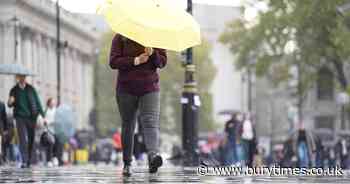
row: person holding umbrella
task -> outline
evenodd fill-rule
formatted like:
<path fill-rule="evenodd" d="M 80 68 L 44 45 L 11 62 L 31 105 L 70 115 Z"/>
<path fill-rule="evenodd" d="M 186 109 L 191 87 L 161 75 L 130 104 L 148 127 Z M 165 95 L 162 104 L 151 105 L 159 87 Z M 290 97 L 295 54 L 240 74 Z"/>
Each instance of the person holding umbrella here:
<path fill-rule="evenodd" d="M 155 49 L 143 46 L 134 41 L 127 38 L 119 34 L 116 34 L 112 42 L 110 57 L 110 68 L 119 70 L 117 85 L 117 102 L 122 120 L 122 136 L 123 158 L 124 165 L 123 174 L 125 176 L 130 176 L 131 174 L 130 163 L 131 165 L 134 142 L 134 132 L 136 121 L 137 111 L 139 111 L 140 120 L 140 124 L 142 124 L 145 140 L 146 147 L 148 151 L 149 169 L 149 173 L 155 173 L 162 164 L 162 157 L 158 154 L 159 150 L 159 114 L 160 116 L 159 76 L 157 70 L 159 68 L 163 68 L 167 62 L 167 58 L 166 51 L 162 49 Z"/>
<path fill-rule="evenodd" d="M 13 112 L 16 123 L 18 133 L 19 137 L 20 150 L 22 158 L 21 168 L 29 168 L 31 164 L 31 160 L 35 135 L 36 121 L 39 116 L 44 117 L 44 112 L 40 100 L 36 91 L 34 87 L 26 82 L 26 75 L 18 74 L 16 77 L 17 83 L 11 90 L 9 96 L 8 105 L 10 108 L 13 107 Z M 46 122 L 46 120 L 43 121 Z"/>
<path fill-rule="evenodd" d="M 97 13 L 103 15 L 113 31 L 118 34 L 113 38 L 109 64 L 111 68 L 118 70 L 117 95 L 117 101 L 122 120 L 122 136 L 123 158 L 125 166 L 123 172 L 124 176 L 130 176 L 130 165 L 133 146 L 134 132 L 136 120 L 136 112 L 139 111 L 145 139 L 146 148 L 148 152 L 149 160 L 149 171 L 154 174 L 162 164 L 162 158 L 158 155 L 159 139 L 159 113 L 160 109 L 159 84 L 159 76 L 157 70 L 164 67 L 167 61 L 167 56 L 165 50 L 170 50 L 180 52 L 186 49 L 200 44 L 201 40 L 200 27 L 198 22 L 180 6 L 175 6 L 170 1 L 162 0 L 157 1 L 151 0 L 145 0 L 141 1 L 137 0 L 106 0 L 98 6 Z"/>

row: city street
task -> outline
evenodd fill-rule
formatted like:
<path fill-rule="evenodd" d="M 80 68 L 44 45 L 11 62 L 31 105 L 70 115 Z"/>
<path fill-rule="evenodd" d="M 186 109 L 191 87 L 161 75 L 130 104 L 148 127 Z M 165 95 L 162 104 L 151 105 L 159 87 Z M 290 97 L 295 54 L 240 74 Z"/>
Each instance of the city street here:
<path fill-rule="evenodd" d="M 152 175 L 147 173 L 146 167 L 134 167 L 134 173 L 132 177 L 128 178 L 123 178 L 120 167 L 109 166 L 101 165 L 97 166 L 89 165 L 84 165 L 82 166 L 71 166 L 56 168 L 34 167 L 31 169 L 20 169 L 5 167 L 0 168 L 0 183 L 58 183 L 82 184 L 97 183 L 177 183 L 242 183 L 247 184 L 254 183 L 265 184 L 274 183 L 278 184 L 281 183 L 294 184 L 298 183 L 302 184 L 317 183 L 350 183 L 350 176 L 342 177 L 319 177 L 321 178 L 313 177 L 252 177 L 220 177 L 198 176 L 196 172 L 196 168 L 184 168 L 168 166 L 163 167 L 158 174 Z"/>

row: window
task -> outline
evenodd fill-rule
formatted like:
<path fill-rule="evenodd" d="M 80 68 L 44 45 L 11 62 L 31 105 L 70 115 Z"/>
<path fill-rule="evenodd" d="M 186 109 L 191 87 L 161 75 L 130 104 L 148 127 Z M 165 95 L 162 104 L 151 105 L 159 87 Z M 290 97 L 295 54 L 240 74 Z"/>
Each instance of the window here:
<path fill-rule="evenodd" d="M 319 116 L 315 118 L 315 128 L 318 129 L 327 129 L 334 130 L 334 123 L 335 119 L 334 116 Z"/>
<path fill-rule="evenodd" d="M 328 68 L 324 67 L 323 68 L 319 70 L 318 74 L 317 85 L 317 94 L 318 100 L 333 100 L 334 98 L 334 76 L 333 74 Z"/>

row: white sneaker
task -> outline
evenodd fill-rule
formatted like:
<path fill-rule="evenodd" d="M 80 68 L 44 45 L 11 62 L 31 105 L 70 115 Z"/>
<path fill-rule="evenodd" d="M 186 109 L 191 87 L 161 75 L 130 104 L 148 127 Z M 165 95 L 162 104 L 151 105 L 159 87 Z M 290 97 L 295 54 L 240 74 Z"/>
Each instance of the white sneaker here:
<path fill-rule="evenodd" d="M 55 156 L 52 160 L 54 166 L 58 166 L 59 164 L 59 162 L 57 158 Z"/>
<path fill-rule="evenodd" d="M 51 168 L 51 166 L 52 168 L 54 164 L 50 161 L 48 162 L 47 163 L 47 167 Z"/>

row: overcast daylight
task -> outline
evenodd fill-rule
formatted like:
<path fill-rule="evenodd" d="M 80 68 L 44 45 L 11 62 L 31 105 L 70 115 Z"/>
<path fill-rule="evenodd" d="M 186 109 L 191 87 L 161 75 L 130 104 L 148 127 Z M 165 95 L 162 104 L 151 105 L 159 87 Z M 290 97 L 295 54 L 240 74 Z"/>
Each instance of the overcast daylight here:
<path fill-rule="evenodd" d="M 292 184 L 337 183 L 348 183 L 350 177 L 350 0 L 130 0 L 0 0 L 0 183 L 68 184 L 153 183 L 161 184 L 178 183 L 233 183 L 255 184 L 284 183 Z"/>

